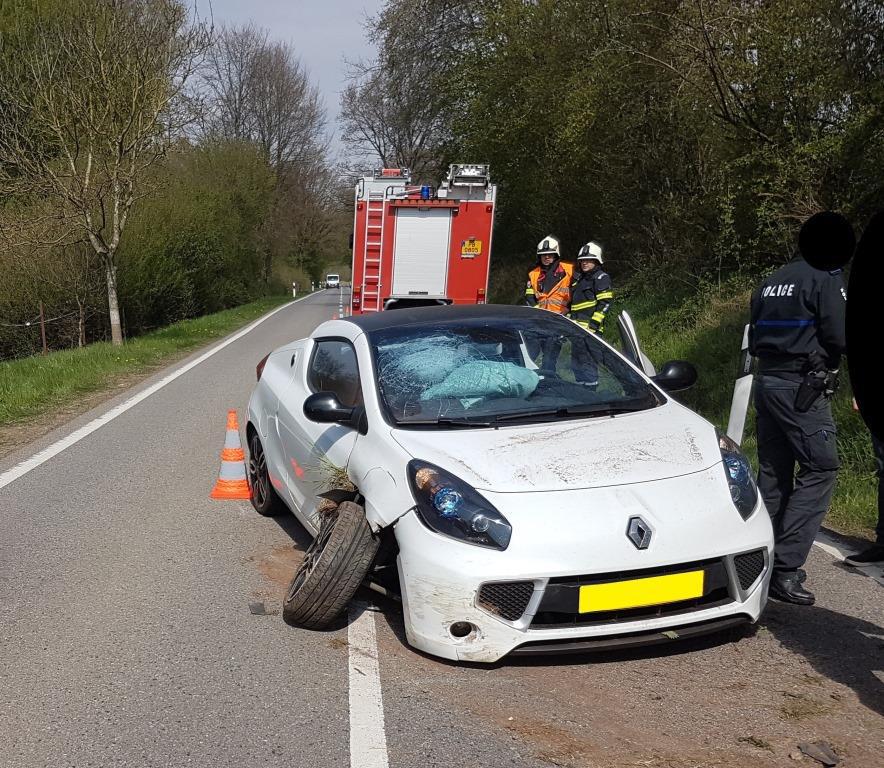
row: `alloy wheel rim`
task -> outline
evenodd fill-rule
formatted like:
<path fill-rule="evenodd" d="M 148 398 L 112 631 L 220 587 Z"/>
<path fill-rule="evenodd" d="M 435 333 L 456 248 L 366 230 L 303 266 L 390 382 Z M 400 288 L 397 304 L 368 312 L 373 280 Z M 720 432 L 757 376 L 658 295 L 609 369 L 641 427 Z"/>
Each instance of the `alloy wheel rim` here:
<path fill-rule="evenodd" d="M 334 512 L 325 517 L 317 536 L 305 552 L 304 558 L 289 588 L 287 599 L 292 599 L 315 568 L 326 546 L 334 528 L 338 513 Z"/>
<path fill-rule="evenodd" d="M 257 506 L 261 507 L 265 504 L 268 496 L 268 479 L 266 469 L 266 459 L 260 442 L 256 434 L 252 437 L 249 465 L 249 472 L 254 500 Z"/>

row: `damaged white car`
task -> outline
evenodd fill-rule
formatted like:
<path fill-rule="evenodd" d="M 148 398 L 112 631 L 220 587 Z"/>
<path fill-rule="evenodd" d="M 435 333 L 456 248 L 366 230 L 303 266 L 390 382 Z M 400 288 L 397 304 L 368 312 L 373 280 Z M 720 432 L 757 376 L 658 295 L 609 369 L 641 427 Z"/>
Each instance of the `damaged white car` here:
<path fill-rule="evenodd" d="M 706 421 L 665 394 L 691 385 L 697 374 L 688 364 L 672 362 L 652 379 L 610 345 L 561 316 L 529 308 L 491 305 L 404 309 L 322 323 L 310 337 L 275 350 L 258 365 L 259 380 L 250 401 L 247 434 L 253 504 L 262 515 L 291 510 L 315 538 L 285 597 L 284 618 L 291 624 L 318 629 L 331 623 L 363 583 L 401 596 L 407 641 L 419 650 L 450 659 L 492 663 L 507 654 L 579 651 L 670 641 L 757 620 L 766 602 L 773 542 L 771 523 L 756 490 L 749 464 L 736 445 Z"/>

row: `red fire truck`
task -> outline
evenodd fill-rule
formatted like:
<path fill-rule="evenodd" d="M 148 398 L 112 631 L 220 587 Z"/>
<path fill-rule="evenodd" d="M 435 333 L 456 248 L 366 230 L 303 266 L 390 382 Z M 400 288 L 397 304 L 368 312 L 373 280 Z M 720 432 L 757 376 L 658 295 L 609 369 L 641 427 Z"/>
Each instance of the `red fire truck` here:
<path fill-rule="evenodd" d="M 488 165 L 452 165 L 441 187 L 413 186 L 407 168 L 385 169 L 360 179 L 356 185 L 353 248 L 351 314 L 360 314 L 388 309 L 438 304 L 484 304 L 487 292 L 496 187 L 490 184 Z"/>

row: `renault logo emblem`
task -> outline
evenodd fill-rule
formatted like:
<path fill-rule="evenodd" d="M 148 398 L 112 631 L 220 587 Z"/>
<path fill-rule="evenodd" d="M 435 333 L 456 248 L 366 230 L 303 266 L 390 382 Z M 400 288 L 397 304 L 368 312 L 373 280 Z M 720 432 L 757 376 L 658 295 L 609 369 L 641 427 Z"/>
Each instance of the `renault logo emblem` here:
<path fill-rule="evenodd" d="M 639 516 L 634 516 L 629 519 L 627 530 L 627 536 L 637 549 L 643 550 L 648 548 L 650 544 L 653 532 L 652 527 Z"/>

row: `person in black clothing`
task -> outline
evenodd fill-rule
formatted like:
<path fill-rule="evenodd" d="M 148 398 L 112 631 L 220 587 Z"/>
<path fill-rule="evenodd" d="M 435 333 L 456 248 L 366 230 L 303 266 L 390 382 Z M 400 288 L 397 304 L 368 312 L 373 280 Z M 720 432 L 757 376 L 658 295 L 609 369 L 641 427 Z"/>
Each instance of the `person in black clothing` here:
<path fill-rule="evenodd" d="M 835 428 L 830 401 L 835 375 L 846 350 L 845 326 L 846 292 L 840 270 L 829 271 L 814 269 L 800 255 L 764 280 L 751 299 L 750 352 L 758 358 L 755 394 L 759 465 L 758 486 L 774 526 L 775 546 L 770 596 L 792 603 L 811 605 L 815 596 L 802 585 L 805 573 L 801 570 L 830 503 L 839 466 Z"/>
<path fill-rule="evenodd" d="M 871 440 L 876 463 L 878 516 L 875 532 L 876 536 L 875 544 L 845 558 L 844 563 L 850 566 L 863 566 L 879 564 L 884 564 L 884 444 L 872 433 Z M 858 405 L 854 399 L 854 410 L 858 410 Z"/>
<path fill-rule="evenodd" d="M 613 299 L 611 278 L 603 268 L 602 248 L 596 243 L 591 241 L 581 247 L 577 257 L 577 270 L 573 276 L 571 287 L 571 301 L 569 311 L 569 317 L 583 327 L 593 333 L 603 333 L 606 316 Z"/>

